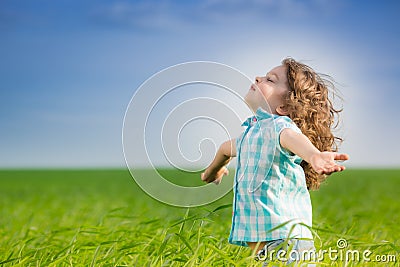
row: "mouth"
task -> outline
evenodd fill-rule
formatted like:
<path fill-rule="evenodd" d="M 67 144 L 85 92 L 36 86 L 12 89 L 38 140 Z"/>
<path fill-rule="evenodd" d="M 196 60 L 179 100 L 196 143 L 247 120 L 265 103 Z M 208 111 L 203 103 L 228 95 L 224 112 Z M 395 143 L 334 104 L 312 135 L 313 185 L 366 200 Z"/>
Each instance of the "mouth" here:
<path fill-rule="evenodd" d="M 256 86 L 253 84 L 252 84 L 249 90 L 254 91 L 256 91 Z"/>

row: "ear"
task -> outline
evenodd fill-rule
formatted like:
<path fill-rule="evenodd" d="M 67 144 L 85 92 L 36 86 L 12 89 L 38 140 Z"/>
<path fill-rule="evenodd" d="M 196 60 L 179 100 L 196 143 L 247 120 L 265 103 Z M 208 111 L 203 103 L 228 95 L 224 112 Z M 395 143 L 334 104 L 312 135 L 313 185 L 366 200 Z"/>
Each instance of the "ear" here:
<path fill-rule="evenodd" d="M 280 116 L 285 116 L 289 114 L 289 111 L 288 111 L 286 106 L 284 105 L 279 105 L 276 109 L 277 114 L 282 115 Z"/>

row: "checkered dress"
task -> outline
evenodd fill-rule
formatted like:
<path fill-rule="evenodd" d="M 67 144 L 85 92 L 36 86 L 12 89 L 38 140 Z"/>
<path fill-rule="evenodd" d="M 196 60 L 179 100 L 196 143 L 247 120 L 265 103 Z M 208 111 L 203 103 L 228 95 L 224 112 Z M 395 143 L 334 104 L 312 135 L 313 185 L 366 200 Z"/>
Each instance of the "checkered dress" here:
<path fill-rule="evenodd" d="M 298 224 L 312 225 L 312 208 L 309 193 L 306 186 L 305 175 L 300 164 L 302 159 L 280 146 L 279 135 L 283 129 L 289 128 L 301 133 L 299 128 L 286 116 L 279 116 L 270 114 L 258 108 L 255 116 L 248 119 L 243 124 L 246 128 L 242 135 L 237 139 L 237 167 L 235 177 L 232 225 L 229 242 L 236 245 L 247 246 L 246 242 L 254 242 L 290 238 L 313 238 L 309 228 Z"/>

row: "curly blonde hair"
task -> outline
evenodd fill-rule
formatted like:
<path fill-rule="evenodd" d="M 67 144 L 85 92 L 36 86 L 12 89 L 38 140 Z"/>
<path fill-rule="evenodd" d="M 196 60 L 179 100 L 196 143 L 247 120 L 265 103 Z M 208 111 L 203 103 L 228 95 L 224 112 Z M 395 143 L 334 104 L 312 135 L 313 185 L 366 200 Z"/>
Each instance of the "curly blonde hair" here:
<path fill-rule="evenodd" d="M 333 135 L 332 130 L 338 126 L 338 115 L 343 110 L 335 109 L 330 98 L 335 96 L 336 89 L 329 76 L 316 73 L 312 68 L 291 58 L 287 58 L 282 61 L 282 65 L 287 67 L 287 75 L 289 90 L 285 98 L 285 102 L 289 116 L 293 121 L 310 140 L 315 147 L 321 151 L 337 151 L 339 143 L 343 141 L 341 138 Z M 310 164 L 303 160 L 301 165 L 305 173 L 307 186 L 309 190 L 315 190 L 319 189 L 320 185 L 328 176 L 315 173 Z"/>

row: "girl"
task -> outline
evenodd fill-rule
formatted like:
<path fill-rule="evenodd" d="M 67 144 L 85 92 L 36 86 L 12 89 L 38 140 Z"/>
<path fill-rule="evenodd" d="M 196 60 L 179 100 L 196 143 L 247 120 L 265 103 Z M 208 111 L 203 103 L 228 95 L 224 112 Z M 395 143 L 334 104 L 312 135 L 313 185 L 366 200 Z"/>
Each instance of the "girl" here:
<path fill-rule="evenodd" d="M 263 77 L 257 77 L 245 97 L 245 101 L 255 114 L 242 124 L 247 128 L 237 140 L 229 140 L 221 145 L 213 161 L 201 176 L 202 181 L 220 183 L 223 176 L 229 174 L 226 166 L 233 157 L 237 156 L 237 164 L 235 178 L 232 225 L 229 243 L 250 247 L 259 258 L 277 250 L 283 252 L 289 248 L 300 253 L 305 250 L 314 249 L 310 228 L 312 224 L 312 208 L 308 190 L 318 189 L 322 181 L 331 173 L 343 171 L 346 167 L 336 164 L 335 160 L 347 160 L 349 155 L 336 153 L 338 137 L 334 136 L 330 129 L 335 127 L 334 120 L 339 111 L 334 108 L 328 94 L 332 84 L 322 78 L 311 68 L 290 58 L 282 60 L 282 65 L 274 68 Z"/>

